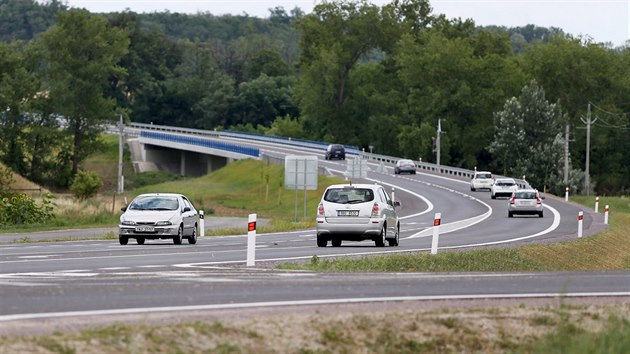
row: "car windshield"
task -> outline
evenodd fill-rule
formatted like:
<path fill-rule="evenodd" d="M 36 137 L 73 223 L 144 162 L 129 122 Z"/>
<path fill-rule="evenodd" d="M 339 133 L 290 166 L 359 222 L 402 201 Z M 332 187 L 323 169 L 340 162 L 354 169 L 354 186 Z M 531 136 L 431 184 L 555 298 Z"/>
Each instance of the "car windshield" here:
<path fill-rule="evenodd" d="M 536 199 L 536 193 L 534 192 L 519 192 L 515 193 L 515 199 Z"/>
<path fill-rule="evenodd" d="M 491 174 L 487 173 L 488 174 L 484 173 L 481 173 L 477 174 L 475 178 L 480 179 L 490 179 L 492 178 Z"/>
<path fill-rule="evenodd" d="M 332 188 L 327 190 L 324 196 L 324 200 L 328 202 L 342 204 L 348 204 L 368 202 L 374 200 L 374 194 L 371 189 L 363 188 Z"/>
<path fill-rule="evenodd" d="M 134 210 L 176 210 L 179 205 L 177 197 L 156 196 L 148 196 L 144 197 L 140 197 L 135 199 L 130 206 L 129 209 Z"/>

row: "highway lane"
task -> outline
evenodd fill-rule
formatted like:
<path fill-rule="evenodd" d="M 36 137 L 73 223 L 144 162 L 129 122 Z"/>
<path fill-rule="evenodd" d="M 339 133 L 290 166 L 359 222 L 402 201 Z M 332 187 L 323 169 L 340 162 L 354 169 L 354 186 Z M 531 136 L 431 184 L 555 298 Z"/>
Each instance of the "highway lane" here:
<path fill-rule="evenodd" d="M 600 296 L 630 299 L 630 272 L 580 272 L 459 274 L 397 273 L 322 274 L 217 267 L 204 270 L 142 269 L 107 272 L 86 271 L 67 274 L 49 273 L 9 278 L 5 275 L 0 280 L 2 287 L 2 306 L 0 310 L 0 321 L 64 316 L 194 310 L 220 308 L 243 308 L 253 306 L 283 306 L 303 304 L 322 304 L 378 301 L 387 306 L 387 301 L 402 301 L 446 299 L 568 297 L 587 297 Z"/>
<path fill-rule="evenodd" d="M 245 224 L 242 235 L 201 238 L 197 245 L 175 245 L 167 241 L 149 241 L 143 246 L 133 244 L 122 246 L 115 241 L 93 241 L 0 245 L 0 296 L 2 303 L 0 314 L 30 314 L 85 310 L 106 310 L 142 307 L 203 306 L 280 301 L 348 301 L 352 299 L 368 299 L 438 296 L 509 296 L 513 294 L 540 296 L 559 293 L 568 282 L 573 293 L 621 293 L 629 291 L 627 272 L 586 273 L 498 274 L 450 277 L 446 275 L 408 274 L 332 275 L 240 269 L 246 261 Z M 376 248 L 373 242 L 344 242 L 341 247 L 316 248 L 315 230 L 257 235 L 256 260 L 271 260 L 278 262 L 309 259 L 316 255 L 321 258 L 382 253 L 427 251 L 430 247 L 430 235 L 435 211 L 442 213 L 442 233 L 439 246 L 446 248 L 481 246 L 506 242 L 513 243 L 525 240 L 540 242 L 570 237 L 576 233 L 578 207 L 553 198 L 545 199 L 548 208 L 543 219 L 527 217 L 507 218 L 507 200 L 491 200 L 488 192 L 470 192 L 467 181 L 422 173 L 398 176 L 388 167 L 387 173 L 376 173 L 378 165 L 372 164 L 367 180 L 355 182 L 378 182 L 395 189 L 396 200 L 401 201 L 401 247 Z M 332 172 L 339 174 L 345 170 L 346 161 L 319 161 Z M 274 154 L 299 153 L 324 155 L 308 149 L 274 147 Z M 585 217 L 585 230 L 602 221 L 588 213 Z M 307 211 L 309 217 L 314 217 L 315 211 Z"/>

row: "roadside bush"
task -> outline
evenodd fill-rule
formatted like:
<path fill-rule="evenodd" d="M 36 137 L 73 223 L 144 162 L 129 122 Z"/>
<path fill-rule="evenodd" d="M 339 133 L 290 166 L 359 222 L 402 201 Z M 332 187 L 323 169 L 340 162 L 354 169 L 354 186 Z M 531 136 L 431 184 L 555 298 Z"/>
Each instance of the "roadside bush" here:
<path fill-rule="evenodd" d="M 72 183 L 70 189 L 76 198 L 80 200 L 85 200 L 95 196 L 98 191 L 102 186 L 102 181 L 98 175 L 95 172 L 79 171 L 74 178 Z"/>
<path fill-rule="evenodd" d="M 34 224 L 45 223 L 53 218 L 52 194 L 48 193 L 44 194 L 41 205 L 39 205 L 30 197 L 25 194 L 21 193 L 7 196 L 0 198 L 0 226 L 8 226 L 28 224 Z"/>

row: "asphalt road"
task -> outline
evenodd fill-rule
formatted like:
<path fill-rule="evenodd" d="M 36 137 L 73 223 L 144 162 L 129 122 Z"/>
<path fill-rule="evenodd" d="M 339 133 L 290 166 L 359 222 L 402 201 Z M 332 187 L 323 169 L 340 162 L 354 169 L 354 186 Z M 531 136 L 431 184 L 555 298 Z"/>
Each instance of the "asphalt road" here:
<path fill-rule="evenodd" d="M 144 245 L 119 245 L 117 241 L 84 241 L 14 244 L 0 244 L 0 322 L 49 317 L 121 313 L 175 311 L 218 308 L 374 301 L 397 301 L 426 299 L 565 296 L 630 296 L 630 272 L 527 273 L 455 274 L 390 274 L 324 274 L 272 270 L 267 267 L 245 267 L 247 243 L 246 235 L 199 238 L 197 245 L 175 245 L 166 241 L 149 241 Z M 463 248 L 512 246 L 530 242 L 551 242 L 576 238 L 578 206 L 550 197 L 545 199 L 545 217 L 507 217 L 507 200 L 491 200 L 489 192 L 471 192 L 466 181 L 426 174 L 401 176 L 375 172 L 377 166 L 372 165 L 367 182 L 378 182 L 394 189 L 395 199 L 401 202 L 401 239 L 399 247 L 376 248 L 373 242 L 344 242 L 341 247 L 317 248 L 315 230 L 258 235 L 256 241 L 256 259 L 258 264 L 309 260 L 315 255 L 320 258 L 402 252 L 426 252 L 430 249 L 433 220 L 436 212 L 442 213 L 442 221 L 439 245 L 441 250 Z M 603 228 L 603 216 L 585 210 L 585 237 Z M 333 173 L 345 171 L 345 161 L 319 161 Z M 296 153 L 296 149 L 287 150 L 274 145 L 272 152 L 279 154 Z"/>

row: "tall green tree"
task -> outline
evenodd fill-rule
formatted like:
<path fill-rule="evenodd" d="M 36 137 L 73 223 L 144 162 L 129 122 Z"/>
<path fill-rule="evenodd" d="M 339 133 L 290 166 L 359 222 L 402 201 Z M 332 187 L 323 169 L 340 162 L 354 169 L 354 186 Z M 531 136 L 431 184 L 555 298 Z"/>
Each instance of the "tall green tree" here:
<path fill-rule="evenodd" d="M 51 100 L 55 103 L 55 110 L 67 122 L 67 131 L 72 137 L 71 157 L 72 165 L 72 176 L 77 173 L 80 162 L 96 148 L 98 134 L 102 129 L 103 124 L 115 120 L 115 100 L 103 94 L 112 77 L 121 77 L 125 75 L 125 70 L 117 64 L 128 50 L 129 40 L 127 31 L 117 28 L 109 28 L 104 17 L 90 14 L 87 10 L 70 10 L 59 15 L 56 25 L 42 35 L 39 42 L 45 63 L 45 77 Z"/>
<path fill-rule="evenodd" d="M 534 81 L 523 88 L 520 96 L 507 100 L 502 111 L 496 112 L 494 116 L 496 129 L 494 139 L 489 147 L 504 175 L 515 176 L 525 176 L 533 187 L 546 190 L 553 175 L 557 176 L 560 170 L 564 142 L 562 134 L 562 130 L 567 118 L 563 113 L 559 104 L 550 104 L 545 97 L 545 90 Z"/>
<path fill-rule="evenodd" d="M 0 148 L 0 156 L 6 165 L 18 173 L 25 174 L 26 170 L 25 162 L 27 145 L 25 125 L 26 121 L 25 115 L 29 112 L 29 107 L 37 92 L 38 83 L 25 66 L 24 58 L 17 44 L 9 45 L 0 42 Z"/>
<path fill-rule="evenodd" d="M 354 140 L 355 129 L 351 129 L 360 118 L 347 113 L 351 90 L 350 83 L 351 72 L 363 57 L 378 46 L 381 35 L 379 31 L 381 20 L 380 8 L 365 1 L 356 3 L 343 1 L 322 2 L 315 7 L 312 13 L 302 18 L 298 25 L 302 34 L 301 41 L 302 54 L 300 64 L 302 75 L 298 89 L 301 98 L 300 103 L 301 111 L 305 118 L 306 129 L 315 133 L 317 138 L 348 143 Z"/>

